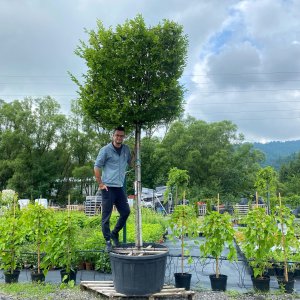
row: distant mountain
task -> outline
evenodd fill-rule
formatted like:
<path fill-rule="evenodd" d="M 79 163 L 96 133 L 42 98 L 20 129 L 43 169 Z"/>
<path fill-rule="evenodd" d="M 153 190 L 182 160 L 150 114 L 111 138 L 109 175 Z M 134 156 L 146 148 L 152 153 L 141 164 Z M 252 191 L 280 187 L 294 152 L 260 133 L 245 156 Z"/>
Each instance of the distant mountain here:
<path fill-rule="evenodd" d="M 266 166 L 272 166 L 276 169 L 278 170 L 280 168 L 281 164 L 286 162 L 290 160 L 293 154 L 300 152 L 300 140 L 297 140 L 293 141 L 288 141 L 282 142 L 278 141 L 274 141 L 267 143 L 264 144 L 260 143 L 253 143 L 255 149 L 256 149 L 260 150 L 265 153 L 266 161 L 261 165 Z"/>

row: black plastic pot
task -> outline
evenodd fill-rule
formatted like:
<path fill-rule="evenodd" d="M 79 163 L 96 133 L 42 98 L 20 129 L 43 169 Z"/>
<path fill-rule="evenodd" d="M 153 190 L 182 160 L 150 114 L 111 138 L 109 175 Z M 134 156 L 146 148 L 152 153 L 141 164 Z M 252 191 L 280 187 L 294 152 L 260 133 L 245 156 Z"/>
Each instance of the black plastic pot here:
<path fill-rule="evenodd" d="M 64 270 L 63 268 L 60 272 L 61 276 L 61 282 L 63 283 L 67 283 L 72 280 L 73 280 L 75 284 L 76 282 L 76 280 L 77 270 L 70 270 L 70 272 L 66 272 L 65 268 Z"/>
<path fill-rule="evenodd" d="M 282 267 L 275 267 L 275 273 L 277 277 L 283 277 L 284 275 L 284 268 Z M 289 271 L 288 274 L 288 278 L 290 279 L 294 278 L 294 272 Z"/>
<path fill-rule="evenodd" d="M 4 272 L 5 279 L 5 283 L 17 283 L 19 278 L 20 270 L 14 270 L 12 273 L 8 271 L 6 272 Z"/>
<path fill-rule="evenodd" d="M 254 276 L 251 276 L 251 279 L 253 284 L 253 288 L 258 291 L 263 292 L 268 292 L 270 289 L 270 276 L 259 277 L 255 278 Z"/>
<path fill-rule="evenodd" d="M 300 277 L 300 269 L 298 266 L 295 270 L 294 275 L 294 277 Z"/>
<path fill-rule="evenodd" d="M 190 290 L 190 286 L 192 274 L 188 273 L 174 273 L 175 281 L 175 287 L 180 288 L 185 288 L 186 290 Z"/>
<path fill-rule="evenodd" d="M 120 293 L 130 296 L 146 296 L 158 292 L 163 288 L 168 252 L 167 247 L 159 244 L 144 244 L 144 246 L 152 245 L 153 247 L 165 250 L 164 253 L 155 254 L 140 256 L 130 256 L 118 253 L 110 252 L 110 257 L 112 274 L 115 290 Z M 122 247 L 130 248 L 134 247 L 134 244 L 126 244 Z"/>
<path fill-rule="evenodd" d="M 226 291 L 227 283 L 227 275 L 219 274 L 219 276 L 217 279 L 216 274 L 209 275 L 209 276 L 211 283 L 211 287 L 213 291 Z"/>
<path fill-rule="evenodd" d="M 278 284 L 281 288 L 281 285 L 284 289 L 285 293 L 293 293 L 294 291 L 294 285 L 295 281 L 294 278 L 288 278 L 288 279 L 287 283 L 284 278 L 285 277 L 280 277 L 278 276 L 277 278 Z"/>
<path fill-rule="evenodd" d="M 35 270 L 34 269 L 31 273 L 31 276 L 32 282 L 44 282 L 45 280 L 45 276 L 43 272 L 42 271 L 39 273 Z"/>

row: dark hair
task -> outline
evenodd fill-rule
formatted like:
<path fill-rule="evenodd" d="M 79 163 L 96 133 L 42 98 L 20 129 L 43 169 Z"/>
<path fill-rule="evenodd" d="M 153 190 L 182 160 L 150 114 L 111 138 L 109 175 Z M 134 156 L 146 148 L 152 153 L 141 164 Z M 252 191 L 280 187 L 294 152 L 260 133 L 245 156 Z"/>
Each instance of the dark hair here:
<path fill-rule="evenodd" d="M 125 128 L 123 126 L 119 126 L 115 128 L 113 133 L 115 133 L 117 131 L 121 131 L 125 132 Z"/>

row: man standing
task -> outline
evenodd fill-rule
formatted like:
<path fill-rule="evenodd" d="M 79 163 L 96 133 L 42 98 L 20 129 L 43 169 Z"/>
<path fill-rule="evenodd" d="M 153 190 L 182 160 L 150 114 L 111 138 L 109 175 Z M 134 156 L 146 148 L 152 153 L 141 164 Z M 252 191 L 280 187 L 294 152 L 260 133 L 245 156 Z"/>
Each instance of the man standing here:
<path fill-rule="evenodd" d="M 123 143 L 125 135 L 124 127 L 116 127 L 113 133 L 112 142 L 101 148 L 94 165 L 94 173 L 102 194 L 102 232 L 106 242 L 106 251 L 112 251 L 111 239 L 113 242 L 114 246 L 119 247 L 119 231 L 123 228 L 130 213 L 130 210 L 126 194 L 123 187 L 126 169 L 131 161 L 131 156 L 129 147 Z M 113 209 L 113 205 L 115 205 L 120 215 L 120 216 L 114 229 L 110 232 L 110 219 Z"/>

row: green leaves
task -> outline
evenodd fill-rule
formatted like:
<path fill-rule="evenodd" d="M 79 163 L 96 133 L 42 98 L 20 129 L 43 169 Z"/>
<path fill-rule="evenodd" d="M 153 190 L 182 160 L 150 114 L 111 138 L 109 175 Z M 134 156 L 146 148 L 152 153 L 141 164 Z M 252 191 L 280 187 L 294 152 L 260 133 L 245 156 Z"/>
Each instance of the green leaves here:
<path fill-rule="evenodd" d="M 175 205 L 177 205 L 179 199 L 185 200 L 184 198 L 189 179 L 188 171 L 186 170 L 181 170 L 175 167 L 171 169 L 170 170 L 168 175 L 167 188 L 164 194 L 165 201 L 166 200 L 167 200 L 169 196 L 169 193 L 172 193 L 175 201 Z"/>
<path fill-rule="evenodd" d="M 246 240 L 246 243 L 242 246 L 246 257 L 249 261 L 249 263 L 253 268 L 255 278 L 256 277 L 262 277 L 269 265 L 270 267 L 271 248 L 276 245 L 277 240 L 277 236 L 278 230 L 277 225 L 273 216 L 266 214 L 265 208 L 255 208 L 249 212 L 245 219 L 245 223 L 247 226 L 244 231 Z"/>
<path fill-rule="evenodd" d="M 230 261 L 236 259 L 236 252 L 234 244 L 234 230 L 232 224 L 231 217 L 226 211 L 223 215 L 216 211 L 213 211 L 205 215 L 203 222 L 201 225 L 200 229 L 204 236 L 205 240 L 203 244 L 200 244 L 200 249 L 201 255 L 206 256 L 212 256 L 217 259 L 217 263 L 226 245 L 230 251 L 227 256 Z M 220 267 L 217 265 L 217 274 Z"/>
<path fill-rule="evenodd" d="M 177 205 L 174 210 L 170 218 L 169 223 L 170 228 L 171 232 L 168 235 L 169 238 L 175 242 L 178 239 L 180 239 L 181 245 L 181 266 L 182 274 L 184 271 L 184 255 L 189 256 L 190 252 L 191 244 L 189 247 L 185 241 L 185 237 L 188 236 L 190 239 L 198 234 L 198 222 L 195 210 L 193 206 L 185 205 Z M 188 263 L 191 263 L 191 257 L 188 258 Z"/>
<path fill-rule="evenodd" d="M 77 79 L 72 77 L 73 81 L 78 84 L 81 103 L 84 109 L 93 119 L 109 129 L 121 124 L 132 128 L 136 123 L 146 128 L 156 124 L 161 121 L 166 122 L 174 119 L 182 111 L 183 99 L 183 90 L 178 81 L 182 73 L 185 64 L 187 45 L 187 39 L 183 32 L 182 27 L 175 23 L 166 20 L 154 27 L 147 27 L 142 16 L 138 16 L 132 20 L 127 20 L 124 24 L 116 26 L 115 31 L 111 28 L 105 29 L 102 23 L 98 22 L 97 30 L 88 31 L 90 38 L 88 44 L 82 43 L 77 47 L 76 54 L 85 60 L 88 67 L 87 73 L 84 77 L 85 82 L 82 86 Z"/>

